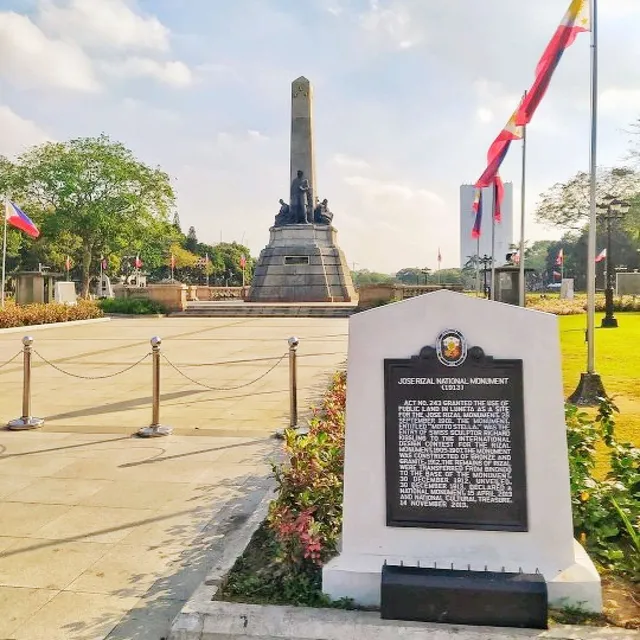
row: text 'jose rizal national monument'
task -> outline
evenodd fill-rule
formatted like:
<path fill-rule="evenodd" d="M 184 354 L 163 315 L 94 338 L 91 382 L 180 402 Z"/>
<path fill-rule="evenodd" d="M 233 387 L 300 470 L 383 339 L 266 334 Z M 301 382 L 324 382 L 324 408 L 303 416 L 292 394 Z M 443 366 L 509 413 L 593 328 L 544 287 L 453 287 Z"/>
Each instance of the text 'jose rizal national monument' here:
<path fill-rule="evenodd" d="M 288 203 L 280 199 L 280 209 L 270 230 L 270 240 L 259 256 L 248 298 L 250 302 L 352 302 L 356 296 L 348 266 L 344 254 L 337 244 L 337 231 L 332 225 L 333 215 L 329 209 L 327 199 L 320 200 L 317 194 L 313 128 L 313 89 L 307 78 L 301 77 L 292 82 L 291 108 L 290 192 Z"/>

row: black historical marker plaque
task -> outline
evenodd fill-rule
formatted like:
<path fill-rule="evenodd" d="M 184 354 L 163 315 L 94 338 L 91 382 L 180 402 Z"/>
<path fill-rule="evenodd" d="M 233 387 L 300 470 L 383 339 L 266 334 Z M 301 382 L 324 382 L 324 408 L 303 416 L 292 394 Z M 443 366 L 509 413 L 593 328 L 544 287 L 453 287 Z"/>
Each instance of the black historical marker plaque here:
<path fill-rule="evenodd" d="M 399 527 L 527 531 L 527 515 L 522 360 L 498 360 L 486 355 L 479 346 L 468 349 L 461 332 L 451 330 L 441 333 L 435 348 L 425 347 L 418 356 L 410 359 L 387 359 L 384 363 L 385 385 L 387 525 Z"/>

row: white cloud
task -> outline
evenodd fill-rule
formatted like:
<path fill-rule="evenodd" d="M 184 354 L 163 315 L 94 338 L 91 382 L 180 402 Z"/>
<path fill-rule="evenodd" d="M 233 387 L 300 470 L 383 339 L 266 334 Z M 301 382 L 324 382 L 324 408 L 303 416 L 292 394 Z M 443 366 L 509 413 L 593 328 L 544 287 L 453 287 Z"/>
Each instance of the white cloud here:
<path fill-rule="evenodd" d="M 492 122 L 494 119 L 494 115 L 491 109 L 484 107 L 479 107 L 476 112 L 476 117 L 478 121 L 484 124 Z"/>
<path fill-rule="evenodd" d="M 146 77 L 152 78 L 176 88 L 181 88 L 189 86 L 193 83 L 193 75 L 189 67 L 182 62 L 178 61 L 160 61 L 150 58 L 132 57 L 116 62 L 106 62 L 102 64 L 102 68 L 107 72 L 115 76 L 135 78 Z"/>
<path fill-rule="evenodd" d="M 29 146 L 40 144 L 52 138 L 36 124 L 32 121 L 21 117 L 5 105 L 0 105 L 0 131 L 4 132 L 0 138 L 0 155 L 11 157 L 19 155 L 26 150 Z"/>
<path fill-rule="evenodd" d="M 406 201 L 410 201 L 414 199 L 420 199 L 431 203 L 440 205 L 444 204 L 443 199 L 437 194 L 425 189 L 415 189 L 405 184 L 383 181 L 372 178 L 361 176 L 349 176 L 343 179 L 346 184 L 364 192 L 369 198 L 378 199 L 387 199 L 390 201 L 395 201 L 399 199 Z"/>
<path fill-rule="evenodd" d="M 361 27 L 381 41 L 399 49 L 408 49 L 420 43 L 424 36 L 423 32 L 418 28 L 407 7 L 400 0 L 395 0 L 384 7 L 384 0 L 370 0 L 369 9 L 360 15 L 360 21 Z"/>
<path fill-rule="evenodd" d="M 0 16 L 0 73 L 17 86 L 28 88 L 47 86 L 86 92 L 94 92 L 99 90 L 100 86 L 95 76 L 91 60 L 79 47 L 72 43 L 50 38 L 41 31 L 28 17 L 11 12 L 2 12 Z"/>
<path fill-rule="evenodd" d="M 361 170 L 370 168 L 370 164 L 366 160 L 359 158 L 352 157 L 341 153 L 338 153 L 333 156 L 332 160 L 334 164 L 340 167 L 351 169 L 357 169 Z"/>
<path fill-rule="evenodd" d="M 38 20 L 43 29 L 69 41 L 74 41 L 88 48 L 103 48 L 123 50 L 139 50 L 168 51 L 170 31 L 154 16 L 144 16 L 135 12 L 126 0 L 40 0 Z"/>
<path fill-rule="evenodd" d="M 603 112 L 609 115 L 613 115 L 624 116 L 628 114 L 636 117 L 640 110 L 640 88 L 623 88 L 613 87 L 604 90 L 600 96 L 600 107 Z"/>

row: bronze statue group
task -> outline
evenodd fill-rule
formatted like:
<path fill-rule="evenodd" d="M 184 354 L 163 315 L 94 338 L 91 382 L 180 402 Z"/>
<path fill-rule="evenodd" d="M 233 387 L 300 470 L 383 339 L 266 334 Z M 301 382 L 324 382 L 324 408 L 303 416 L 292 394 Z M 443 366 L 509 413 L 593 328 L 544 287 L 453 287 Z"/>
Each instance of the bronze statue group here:
<path fill-rule="evenodd" d="M 304 172 L 299 169 L 291 184 L 290 197 L 290 205 L 282 199 L 279 200 L 281 207 L 279 213 L 275 216 L 274 226 L 282 226 L 296 224 L 308 224 L 331 225 L 333 214 L 328 207 L 328 200 L 324 199 L 320 202 L 315 197 L 315 203 L 308 179 L 304 177 Z"/>

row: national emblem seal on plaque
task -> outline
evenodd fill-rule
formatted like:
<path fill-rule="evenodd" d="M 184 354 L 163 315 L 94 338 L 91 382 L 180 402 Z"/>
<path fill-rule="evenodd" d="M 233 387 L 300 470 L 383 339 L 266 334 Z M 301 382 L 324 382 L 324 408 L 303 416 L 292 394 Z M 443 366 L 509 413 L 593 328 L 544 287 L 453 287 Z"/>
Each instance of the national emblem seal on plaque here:
<path fill-rule="evenodd" d="M 457 330 L 449 329 L 442 332 L 438 337 L 436 341 L 436 354 L 440 363 L 448 367 L 456 367 L 461 365 L 465 362 L 467 355 L 467 343 L 462 333 Z"/>

